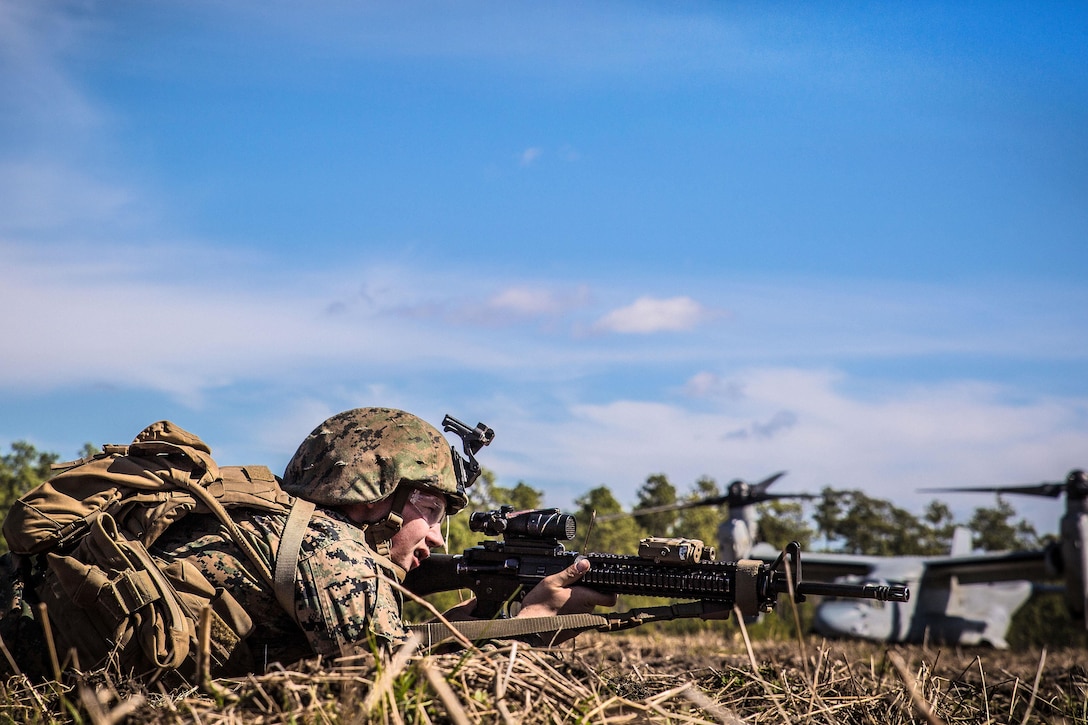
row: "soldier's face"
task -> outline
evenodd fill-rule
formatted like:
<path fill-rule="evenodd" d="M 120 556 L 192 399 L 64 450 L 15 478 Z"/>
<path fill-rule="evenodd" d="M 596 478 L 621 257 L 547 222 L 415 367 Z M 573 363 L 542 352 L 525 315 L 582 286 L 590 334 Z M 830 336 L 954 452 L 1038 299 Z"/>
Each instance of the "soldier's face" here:
<path fill-rule="evenodd" d="M 390 540 L 390 559 L 406 570 L 410 570 L 418 566 L 421 561 L 429 556 L 432 548 L 444 547 L 444 540 L 441 533 L 441 524 L 444 519 L 445 500 L 438 496 L 417 490 L 412 492 L 402 512 L 404 520 L 401 528 Z"/>

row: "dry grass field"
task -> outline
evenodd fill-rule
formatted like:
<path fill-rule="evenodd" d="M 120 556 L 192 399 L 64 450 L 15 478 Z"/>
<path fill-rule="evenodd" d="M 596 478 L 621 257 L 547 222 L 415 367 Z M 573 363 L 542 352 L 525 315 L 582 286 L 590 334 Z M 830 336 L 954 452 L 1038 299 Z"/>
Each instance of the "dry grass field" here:
<path fill-rule="evenodd" d="M 669 635 L 647 630 L 629 634 L 586 634 L 552 651 L 509 645 L 435 656 L 401 653 L 390 661 L 307 665 L 246 678 L 213 680 L 202 688 L 150 689 L 97 672 L 31 687 L 23 678 L 11 678 L 0 691 L 0 721 L 7 723 L 200 723 L 210 725 L 269 723 L 519 723 L 861 723 L 887 725 L 907 723 L 1088 723 L 1088 651 L 1077 649 L 1011 653 L 984 649 L 891 646 L 812 639 L 789 642 L 750 642 L 736 632 Z"/>

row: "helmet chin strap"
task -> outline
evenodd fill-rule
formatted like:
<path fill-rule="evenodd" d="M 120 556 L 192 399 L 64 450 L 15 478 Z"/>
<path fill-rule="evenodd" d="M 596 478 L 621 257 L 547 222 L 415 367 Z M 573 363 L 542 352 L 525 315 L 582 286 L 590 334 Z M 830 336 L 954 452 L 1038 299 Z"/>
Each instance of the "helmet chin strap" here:
<path fill-rule="evenodd" d="M 384 556 L 388 556 L 390 552 L 390 543 L 393 536 L 402 528 L 403 518 L 398 514 L 391 511 L 386 517 L 375 523 L 367 524 L 365 536 L 368 543 L 374 551 Z"/>
<path fill-rule="evenodd" d="M 365 525 L 364 535 L 368 544 L 374 551 L 376 560 L 387 569 L 392 571 L 398 582 L 403 582 L 407 574 L 406 570 L 390 558 L 391 550 L 390 544 L 392 537 L 402 528 L 403 520 L 401 515 L 391 511 L 386 517 L 375 523 Z"/>

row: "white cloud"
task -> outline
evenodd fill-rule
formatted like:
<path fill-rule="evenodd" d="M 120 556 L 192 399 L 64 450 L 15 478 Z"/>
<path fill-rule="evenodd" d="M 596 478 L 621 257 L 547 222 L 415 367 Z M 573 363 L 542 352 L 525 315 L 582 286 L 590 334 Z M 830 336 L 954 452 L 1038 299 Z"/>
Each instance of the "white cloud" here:
<path fill-rule="evenodd" d="M 684 296 L 663 299 L 644 296 L 637 299 L 631 305 L 613 310 L 599 319 L 594 328 L 599 331 L 629 334 L 647 334 L 659 332 L 682 331 L 691 330 L 708 317 L 708 311 L 690 297 Z"/>

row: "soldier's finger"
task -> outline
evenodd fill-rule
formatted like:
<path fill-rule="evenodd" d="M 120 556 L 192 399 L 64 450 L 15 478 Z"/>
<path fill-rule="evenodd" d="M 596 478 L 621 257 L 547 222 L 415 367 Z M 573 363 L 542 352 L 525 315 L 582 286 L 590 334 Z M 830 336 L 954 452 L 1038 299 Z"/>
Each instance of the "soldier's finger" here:
<path fill-rule="evenodd" d="M 567 585 L 575 582 L 581 579 L 590 568 L 590 561 L 586 558 L 579 555 L 575 560 L 563 573 Z"/>

